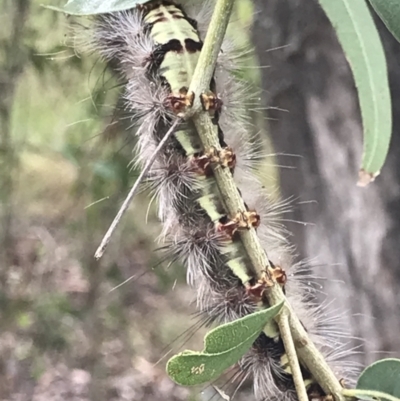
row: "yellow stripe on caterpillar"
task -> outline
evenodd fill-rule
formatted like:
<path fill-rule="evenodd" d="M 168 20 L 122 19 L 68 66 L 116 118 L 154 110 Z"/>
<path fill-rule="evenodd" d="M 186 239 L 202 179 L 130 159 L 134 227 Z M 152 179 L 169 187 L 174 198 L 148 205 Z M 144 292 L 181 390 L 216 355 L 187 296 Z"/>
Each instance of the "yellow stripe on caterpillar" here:
<path fill-rule="evenodd" d="M 150 35 L 155 44 L 165 49 L 165 53 L 159 66 L 159 74 L 164 77 L 168 83 L 173 94 L 179 94 L 182 88 L 188 88 L 192 79 L 195 68 L 197 64 L 201 46 L 201 41 L 197 32 L 194 28 L 184 16 L 181 10 L 176 5 L 160 5 L 149 12 L 144 18 L 144 22 L 150 26 Z"/>
<path fill-rule="evenodd" d="M 199 38 L 198 34 L 191 24 L 187 20 L 180 9 L 174 5 L 166 5 L 160 4 L 159 6 L 146 14 L 144 18 L 144 23 L 152 25 L 151 35 L 156 43 L 163 44 L 168 43 L 171 37 L 180 41 L 183 42 L 187 39 L 198 40 Z"/>
<path fill-rule="evenodd" d="M 251 281 L 252 277 L 247 273 L 245 266 L 245 264 L 242 257 L 237 257 L 237 258 L 229 260 L 227 263 L 228 266 L 236 276 L 240 279 L 243 284 L 245 284 Z"/>
<path fill-rule="evenodd" d="M 213 222 L 216 222 L 220 220 L 224 215 L 219 211 L 217 206 L 216 201 L 218 201 L 217 197 L 214 192 L 200 197 L 198 200 L 198 202 L 203 210 L 205 210 L 207 214 Z"/>

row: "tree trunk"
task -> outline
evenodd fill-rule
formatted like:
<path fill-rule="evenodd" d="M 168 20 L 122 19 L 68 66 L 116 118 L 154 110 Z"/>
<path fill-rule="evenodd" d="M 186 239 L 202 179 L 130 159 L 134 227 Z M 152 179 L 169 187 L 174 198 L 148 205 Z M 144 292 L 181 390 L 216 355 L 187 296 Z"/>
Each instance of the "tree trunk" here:
<path fill-rule="evenodd" d="M 400 184 L 399 130 L 400 126 L 400 46 L 390 35 L 381 23 L 377 21 L 387 54 L 394 111 L 394 131 L 388 160 L 377 180 L 364 189 L 356 186 L 362 151 L 362 128 L 356 90 L 349 67 L 330 23 L 315 0 L 255 0 L 255 22 L 253 36 L 260 64 L 270 66 L 262 70 L 263 102 L 273 108 L 267 112 L 271 137 L 278 156 L 277 163 L 296 167 L 280 170 L 282 196 L 286 198 L 292 196 L 298 197 L 298 204 L 293 213 L 294 219 L 308 224 L 290 224 L 289 228 L 294 234 L 293 241 L 297 246 L 300 258 L 310 258 L 324 264 L 323 271 L 316 272 L 330 279 L 324 284 L 324 291 L 332 301 L 332 308 L 345 314 L 345 327 L 354 336 L 366 340 L 360 348 L 360 363 L 368 363 L 380 357 L 377 352 L 393 352 L 400 355 Z M 282 153 L 300 155 L 296 158 L 282 155 Z M 302 202 L 317 201 L 307 204 Z"/>

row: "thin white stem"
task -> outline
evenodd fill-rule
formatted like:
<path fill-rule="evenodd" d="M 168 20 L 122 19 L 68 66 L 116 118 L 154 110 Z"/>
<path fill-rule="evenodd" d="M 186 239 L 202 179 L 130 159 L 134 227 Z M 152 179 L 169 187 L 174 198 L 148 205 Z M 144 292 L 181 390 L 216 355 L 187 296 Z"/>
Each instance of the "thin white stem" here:
<path fill-rule="evenodd" d="M 94 256 L 98 261 L 103 255 L 107 246 L 108 245 L 113 234 L 122 217 L 127 210 L 141 183 L 151 168 L 155 161 L 158 154 L 162 149 L 168 140 L 175 131 L 177 125 L 181 122 L 181 118 L 177 118 L 172 125 L 160 142 L 150 158 L 141 172 L 135 183 L 131 189 L 120 209 L 104 237 L 100 245 L 97 249 Z"/>
<path fill-rule="evenodd" d="M 284 344 L 285 349 L 288 359 L 293 379 L 295 385 L 296 391 L 299 401 L 308 401 L 308 397 L 305 385 L 296 351 L 293 339 L 290 328 L 288 312 L 285 308 L 278 318 L 281 338 Z"/>

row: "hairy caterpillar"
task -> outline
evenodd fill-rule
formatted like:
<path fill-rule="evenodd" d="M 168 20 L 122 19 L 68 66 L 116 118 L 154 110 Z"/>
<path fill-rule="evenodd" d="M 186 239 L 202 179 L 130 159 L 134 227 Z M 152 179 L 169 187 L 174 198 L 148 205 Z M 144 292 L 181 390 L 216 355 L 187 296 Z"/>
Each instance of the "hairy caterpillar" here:
<path fill-rule="evenodd" d="M 159 216 L 163 224 L 161 239 L 167 244 L 172 258 L 181 260 L 186 266 L 188 282 L 196 289 L 198 309 L 208 322 L 222 323 L 233 320 L 255 311 L 260 303 L 265 301 L 262 296 L 263 287 L 256 282 L 253 266 L 238 236 L 238 231 L 255 227 L 274 268 L 274 273 L 279 278 L 303 323 L 311 334 L 315 329 L 314 321 L 320 322 L 319 309 L 311 306 L 303 287 L 293 276 L 285 283 L 285 270 L 289 271 L 292 261 L 284 236 L 275 227 L 268 198 L 252 173 L 258 153 L 254 154 L 243 111 L 245 89 L 242 83 L 235 80 L 235 66 L 229 47 L 222 53 L 210 87 L 210 92 L 202 97 L 204 108 L 209 110 L 218 133 L 222 151 L 202 148 L 195 126 L 189 121 L 182 121 L 165 147 L 159 154 L 151 170 L 150 179 L 159 203 Z M 116 13 L 99 15 L 93 19 L 86 44 L 101 55 L 126 80 L 125 105 L 137 125 L 138 147 L 138 162 L 143 164 L 153 154 L 156 147 L 170 128 L 175 116 L 192 101 L 188 88 L 201 50 L 204 33 L 202 25 L 189 16 L 207 19 L 207 4 L 201 13 L 192 13 L 187 5 L 171 1 L 152 1 L 137 8 Z M 296 398 L 294 387 L 283 344 L 275 324 L 271 323 L 239 364 L 245 375 L 252 375 L 255 395 L 258 400 Z M 210 168 L 212 163 L 231 171 L 247 206 L 247 211 L 230 216 Z M 310 399 L 327 396 L 304 367 L 303 375 Z M 323 347 L 330 344 L 321 342 Z"/>

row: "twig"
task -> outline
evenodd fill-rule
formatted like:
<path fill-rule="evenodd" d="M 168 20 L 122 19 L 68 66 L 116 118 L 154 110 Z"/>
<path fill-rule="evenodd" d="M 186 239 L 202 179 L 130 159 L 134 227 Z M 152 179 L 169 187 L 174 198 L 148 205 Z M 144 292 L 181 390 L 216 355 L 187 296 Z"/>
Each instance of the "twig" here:
<path fill-rule="evenodd" d="M 98 260 L 102 257 L 109 242 L 112 236 L 124 213 L 125 213 L 129 206 L 138 189 L 140 184 L 149 171 L 155 160 L 158 154 L 170 137 L 174 132 L 177 125 L 181 122 L 181 118 L 178 117 L 174 122 L 168 131 L 160 142 L 138 177 L 121 207 L 118 213 L 114 219 L 110 227 L 104 237 L 100 245 L 97 249 L 94 257 Z"/>
<path fill-rule="evenodd" d="M 209 90 L 210 81 L 216 65 L 216 61 L 227 27 L 234 0 L 218 0 L 210 24 L 189 90 L 195 94 L 195 99 L 191 116 L 199 135 L 202 144 L 205 149 L 213 148 L 220 149 L 217 131 L 208 114 L 201 110 L 199 95 Z M 327 394 L 332 394 L 337 401 L 343 401 L 342 389 L 340 384 L 323 357 L 309 338 L 301 323 L 286 300 L 288 311 L 287 321 L 277 318 L 280 331 L 292 339 L 287 344 L 292 357 L 290 364 L 293 374 L 297 371 L 298 361 L 294 362 L 297 358 L 293 350 L 293 343 L 301 360 Z M 216 166 L 213 168 L 214 176 L 229 213 L 234 216 L 238 211 L 245 211 L 245 207 L 231 173 L 226 169 Z M 241 239 L 259 278 L 269 265 L 268 257 L 262 247 L 254 229 L 240 232 Z M 285 299 L 281 287 L 277 283 L 269 289 L 267 296 L 271 306 Z M 299 396 L 304 397 L 302 391 Z"/>
<path fill-rule="evenodd" d="M 299 401 L 308 401 L 308 397 L 302 374 L 300 366 L 292 336 L 289 324 L 289 317 L 286 307 L 280 315 L 279 320 L 279 325 L 280 333 L 285 349 L 288 359 L 293 379 L 295 385 L 296 391 Z"/>
<path fill-rule="evenodd" d="M 217 0 L 212 17 L 208 28 L 207 33 L 191 83 L 189 89 L 189 93 L 194 93 L 196 95 L 192 108 L 187 115 L 188 116 L 202 112 L 202 107 L 199 95 L 209 90 L 211 80 L 214 74 L 217 60 L 230 18 L 231 13 L 233 8 L 234 0 Z"/>
<path fill-rule="evenodd" d="M 213 148 L 220 150 L 221 148 L 218 137 L 217 129 L 207 113 L 203 112 L 199 95 L 209 90 L 211 79 L 214 73 L 217 59 L 229 21 L 233 6 L 235 0 L 219 0 L 216 4 L 199 59 L 193 77 L 188 93 L 194 92 L 195 96 L 193 107 L 191 111 L 193 121 L 199 134 L 201 141 L 205 149 Z M 216 181 L 229 213 L 233 216 L 240 211 L 246 211 L 243 199 L 241 198 L 231 174 L 228 170 L 218 166 L 212 166 Z M 257 272 L 264 271 L 269 265 L 269 261 L 257 237 L 255 230 L 240 231 L 240 237 L 253 265 Z"/>
<path fill-rule="evenodd" d="M 319 384 L 327 394 L 332 394 L 336 400 L 344 401 L 342 393 L 343 389 L 339 381 L 325 360 L 323 356 L 316 347 L 309 337 L 306 331 L 290 306 L 289 305 L 290 311 L 289 318 L 289 322 L 297 353 L 300 359 L 308 369 Z"/>

